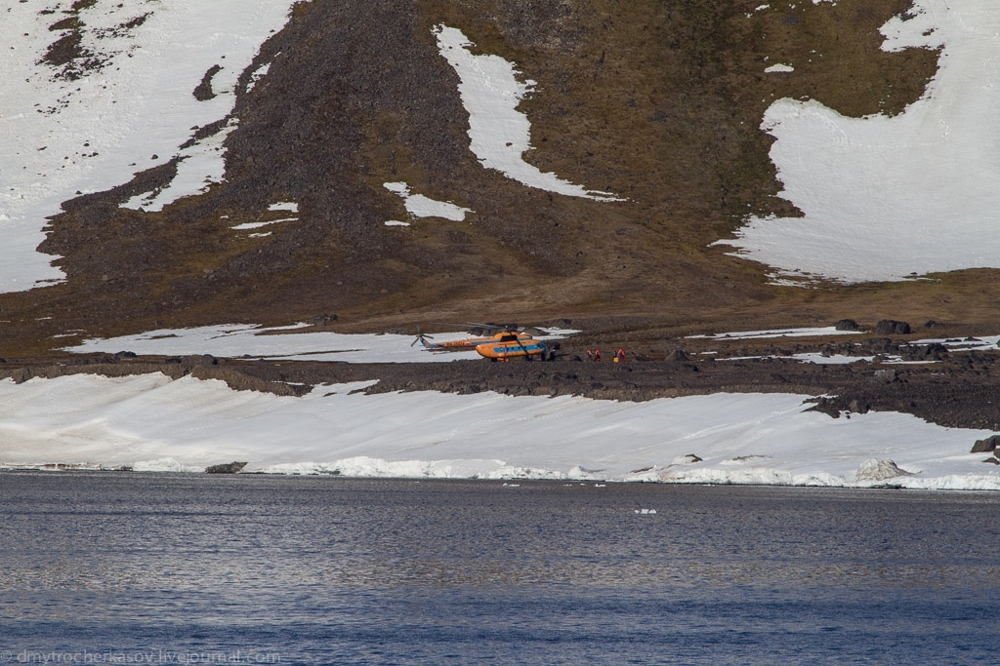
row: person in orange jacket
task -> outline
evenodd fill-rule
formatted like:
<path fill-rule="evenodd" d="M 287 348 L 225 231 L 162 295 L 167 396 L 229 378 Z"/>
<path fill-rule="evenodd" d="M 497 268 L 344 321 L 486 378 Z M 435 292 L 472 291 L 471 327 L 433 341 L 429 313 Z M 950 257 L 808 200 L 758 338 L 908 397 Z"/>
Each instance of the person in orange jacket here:
<path fill-rule="evenodd" d="M 614 362 L 618 363 L 625 361 L 626 353 L 623 348 L 619 348 L 615 354 Z"/>

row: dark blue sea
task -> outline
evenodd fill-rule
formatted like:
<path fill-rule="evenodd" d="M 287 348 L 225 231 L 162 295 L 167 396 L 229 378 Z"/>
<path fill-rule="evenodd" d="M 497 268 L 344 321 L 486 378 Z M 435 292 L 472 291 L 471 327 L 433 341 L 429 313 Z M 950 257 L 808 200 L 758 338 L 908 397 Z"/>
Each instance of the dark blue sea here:
<path fill-rule="evenodd" d="M 445 664 L 1000 664 L 1000 494 L 655 485 L 534 482 L 355 480 L 340 478 L 55 472 L 0 474 L 0 663 Z"/>

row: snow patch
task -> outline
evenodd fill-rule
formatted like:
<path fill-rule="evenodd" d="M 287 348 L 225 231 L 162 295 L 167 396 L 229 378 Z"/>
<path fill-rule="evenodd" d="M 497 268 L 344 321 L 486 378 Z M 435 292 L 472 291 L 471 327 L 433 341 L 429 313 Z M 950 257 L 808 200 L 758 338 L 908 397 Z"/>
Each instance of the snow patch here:
<path fill-rule="evenodd" d="M 459 90 L 463 104 L 469 115 L 470 148 L 486 168 L 498 170 L 508 177 L 527 186 L 565 195 L 603 201 L 621 201 L 609 193 L 590 190 L 561 179 L 555 173 L 542 171 L 523 160 L 523 153 L 532 149 L 530 142 L 530 124 L 528 118 L 516 109 L 521 100 L 532 91 L 535 82 L 531 80 L 519 81 L 519 73 L 513 64 L 496 55 L 473 55 L 469 49 L 475 46 L 459 29 L 439 25 L 434 28 L 440 53 L 455 70 L 460 79 Z"/>
<path fill-rule="evenodd" d="M 474 212 L 470 209 L 458 206 L 450 202 L 443 202 L 435 200 L 420 194 L 412 194 L 406 182 L 386 182 L 383 187 L 397 194 L 404 199 L 404 206 L 409 214 L 419 218 L 430 217 L 439 217 L 455 221 L 463 221 L 467 212 Z M 392 226 L 389 222 L 385 225 Z"/>
<path fill-rule="evenodd" d="M 1000 187 L 1000 161 L 996 157 L 1000 134 L 995 112 L 1000 105 L 1000 4 L 992 0 L 916 0 L 906 18 L 894 17 L 880 29 L 885 38 L 881 50 L 889 52 L 910 48 L 940 49 L 939 69 L 922 97 L 897 116 L 876 115 L 850 119 L 816 101 L 778 100 L 766 111 L 761 127 L 776 138 L 770 153 L 784 188 L 781 195 L 805 213 L 803 218 L 750 217 L 734 238 L 717 242 L 737 248 L 736 255 L 768 264 L 786 276 L 809 275 L 847 283 L 904 280 L 916 275 L 978 267 L 1000 267 Z"/>
<path fill-rule="evenodd" d="M 758 339 L 788 337 L 821 337 L 835 335 L 859 335 L 860 331 L 839 330 L 832 326 L 830 327 L 806 328 L 796 328 L 761 330 L 685 336 L 690 339 Z"/>
<path fill-rule="evenodd" d="M 297 221 L 298 218 L 285 218 L 279 219 L 248 223 L 244 223 L 230 227 L 234 230 L 248 230 L 260 228 L 266 226 L 293 221 Z"/>
<path fill-rule="evenodd" d="M 159 212 L 182 197 L 206 193 L 210 186 L 221 182 L 225 171 L 224 150 L 223 144 L 228 135 L 237 127 L 236 120 L 230 120 L 221 131 L 180 151 L 176 175 L 167 186 L 154 192 L 137 195 L 119 207 L 150 212 Z"/>
<path fill-rule="evenodd" d="M 826 365 L 833 365 L 850 364 L 860 362 L 871 362 L 875 360 L 875 356 L 849 356 L 841 354 L 831 354 L 825 355 L 821 353 L 798 353 L 790 356 L 799 362 Z"/>
<path fill-rule="evenodd" d="M 171 457 L 151 460 L 137 461 L 131 465 L 132 471 L 141 472 L 204 472 L 204 466 L 199 466 L 183 465 Z"/>
<path fill-rule="evenodd" d="M 949 351 L 977 351 L 996 350 L 1000 344 L 1000 336 L 983 336 L 981 337 L 968 337 L 963 339 L 951 338 L 924 339 L 913 342 L 912 344 L 917 345 L 940 344 L 948 348 Z"/>
<path fill-rule="evenodd" d="M 259 81 L 268 73 L 271 63 L 266 63 L 261 66 L 250 75 L 248 83 L 245 90 L 245 93 L 250 93 Z"/>
<path fill-rule="evenodd" d="M 191 355 L 208 354 L 222 358 L 252 357 L 270 359 L 372 363 L 450 362 L 456 360 L 481 358 L 475 350 L 443 353 L 429 353 L 419 346 L 411 346 L 413 336 L 390 334 L 340 334 L 332 332 L 291 332 L 308 325 L 265 328 L 257 325 L 231 324 L 181 329 L 162 329 L 107 339 L 93 338 L 62 350 L 74 353 L 114 353 L 125 350 L 141 355 Z M 469 338 L 465 332 L 434 333 L 435 343 Z M 551 328 L 546 339 L 559 339 L 579 331 Z"/>

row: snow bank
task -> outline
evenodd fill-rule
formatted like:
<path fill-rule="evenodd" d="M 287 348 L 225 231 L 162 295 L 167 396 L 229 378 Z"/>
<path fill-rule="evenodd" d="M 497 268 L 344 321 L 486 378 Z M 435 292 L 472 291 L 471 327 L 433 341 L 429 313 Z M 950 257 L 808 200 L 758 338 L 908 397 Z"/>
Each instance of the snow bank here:
<path fill-rule="evenodd" d="M 580 397 L 512 397 L 491 393 L 457 395 L 421 392 L 368 395 L 355 392 L 367 383 L 321 386 L 302 398 L 232 390 L 219 380 L 170 379 L 161 374 L 114 378 L 80 374 L 53 379 L 33 379 L 20 385 L 0 380 L 0 462 L 9 466 L 69 461 L 108 466 L 130 465 L 139 470 L 185 471 L 236 460 L 250 462 L 245 471 L 287 474 L 325 474 L 427 478 L 556 479 L 839 486 L 887 484 L 913 488 L 1000 489 L 1000 471 L 981 462 L 982 455 L 968 453 L 972 443 L 992 432 L 942 428 L 905 414 L 873 412 L 836 419 L 808 409 L 801 394 L 723 394 L 629 403 L 596 401 Z M 858 468 L 868 459 L 891 460 L 915 476 L 854 482 Z"/>
<path fill-rule="evenodd" d="M 786 276 L 818 276 L 845 282 L 899 280 L 913 275 L 978 267 L 1000 267 L 1000 160 L 996 159 L 1000 130 L 995 111 L 1000 105 L 1000 4 L 993 0 L 915 0 L 910 19 L 895 17 L 882 27 L 884 52 L 912 48 L 940 48 L 939 69 L 922 98 L 897 117 L 878 115 L 851 119 L 815 101 L 777 100 L 766 112 L 762 127 L 777 139 L 770 152 L 784 187 L 781 196 L 792 202 L 805 214 L 804 218 L 751 217 L 733 240 L 718 241 L 738 248 L 737 255 L 768 264 Z"/>

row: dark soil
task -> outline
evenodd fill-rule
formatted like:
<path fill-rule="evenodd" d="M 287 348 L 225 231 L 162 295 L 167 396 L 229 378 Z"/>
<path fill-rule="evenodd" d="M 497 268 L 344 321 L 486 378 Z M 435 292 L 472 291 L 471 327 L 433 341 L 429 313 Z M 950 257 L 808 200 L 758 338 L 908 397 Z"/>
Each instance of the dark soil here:
<path fill-rule="evenodd" d="M 923 48 L 883 53 L 879 26 L 911 5 L 910 0 L 842 0 L 838 3 L 772 2 L 770 11 L 754 11 L 760 0 L 641 0 L 623 5 L 595 0 L 316 0 L 296 4 L 289 23 L 269 39 L 241 76 L 233 117 L 238 127 L 226 138 L 226 181 L 157 212 L 120 208 L 123 201 L 166 185 L 176 172 L 176 160 L 153 167 L 138 162 L 133 181 L 67 201 L 51 222 L 41 247 L 68 276 L 63 284 L 0 296 L 0 355 L 44 356 L 69 333 L 106 337 L 162 328 L 227 323 L 288 324 L 335 312 L 345 332 L 491 317 L 533 322 L 559 317 L 635 316 L 664 329 L 738 330 L 843 318 L 1000 321 L 1000 271 L 970 271 L 907 284 L 803 289 L 769 286 L 766 267 L 729 256 L 713 242 L 730 235 L 745 215 L 793 215 L 768 155 L 773 139 L 759 127 L 765 110 L 777 97 L 814 98 L 849 116 L 900 112 L 922 95 L 939 55 Z M 530 162 L 575 183 L 618 194 L 628 201 L 610 203 L 560 196 L 522 185 L 482 165 L 469 148 L 469 118 L 459 95 L 457 75 L 438 52 L 433 29 L 440 24 L 460 28 L 481 53 L 501 55 L 537 84 L 519 107 L 532 120 Z M 103 39 L 134 30 L 145 16 L 105 31 L 86 25 L 85 0 L 51 17 L 51 47 L 43 61 L 53 76 L 71 77 L 105 66 Z M 464 222 L 408 218 L 401 199 L 382 184 L 405 180 L 413 191 L 474 210 Z M 238 224 L 276 219 L 270 203 L 297 201 L 299 218 L 260 238 L 233 230 Z M 205 101 L 213 96 L 212 81 L 226 61 L 210 65 L 188 94 Z M 191 129 L 191 141 L 217 133 L 231 118 Z M 768 61 L 794 64 L 794 73 L 778 76 L 763 73 Z M 250 76 L 266 63 L 269 73 L 250 87 Z M 410 219 L 412 227 L 385 227 L 393 219 Z"/>

